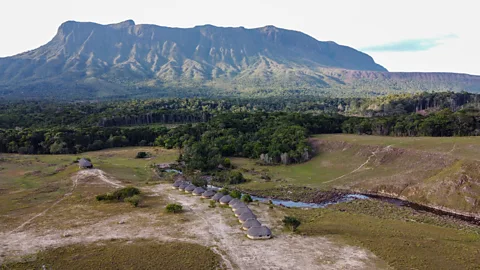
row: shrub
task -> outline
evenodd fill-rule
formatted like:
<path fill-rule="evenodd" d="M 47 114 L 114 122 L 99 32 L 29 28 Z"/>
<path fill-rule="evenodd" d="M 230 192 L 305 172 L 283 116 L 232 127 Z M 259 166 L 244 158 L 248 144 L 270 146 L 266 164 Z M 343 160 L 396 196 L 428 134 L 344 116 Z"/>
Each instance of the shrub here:
<path fill-rule="evenodd" d="M 133 206 L 137 208 L 141 200 L 141 197 L 139 195 L 135 195 L 131 197 L 125 199 L 124 201 L 129 203 Z"/>
<path fill-rule="evenodd" d="M 168 204 L 166 207 L 166 211 L 169 213 L 178 213 L 182 211 L 183 207 L 182 205 L 173 203 L 172 204 Z"/>
<path fill-rule="evenodd" d="M 111 194 L 109 193 L 105 194 L 101 194 L 96 196 L 96 200 L 99 201 L 104 201 L 111 200 Z"/>
<path fill-rule="evenodd" d="M 228 183 L 234 185 L 234 184 L 238 184 L 246 182 L 246 181 L 242 173 L 238 171 L 233 171 L 232 173 L 231 171 L 228 177 Z"/>
<path fill-rule="evenodd" d="M 243 196 L 242 195 L 239 191 L 235 190 L 234 190 L 230 192 L 230 196 L 233 198 L 239 199 Z"/>
<path fill-rule="evenodd" d="M 282 221 L 285 227 L 291 230 L 292 231 L 296 231 L 296 230 L 301 223 L 297 218 L 288 216 L 285 216 L 283 220 Z"/>
<path fill-rule="evenodd" d="M 216 202 L 212 200 L 211 199 L 209 206 L 209 208 L 215 208 L 216 206 Z"/>
<path fill-rule="evenodd" d="M 231 166 L 231 160 L 229 158 L 225 158 L 222 163 L 222 165 L 226 168 L 230 168 Z"/>
<path fill-rule="evenodd" d="M 207 187 L 207 185 L 208 183 L 206 179 L 201 177 L 196 177 L 192 180 L 192 184 L 198 187 L 205 187 L 203 188 Z"/>
<path fill-rule="evenodd" d="M 253 202 L 253 200 L 249 194 L 244 194 L 241 199 L 241 201 L 244 201 L 242 202 L 249 204 L 247 203 Z"/>
<path fill-rule="evenodd" d="M 112 194 L 114 199 L 121 201 L 122 201 L 126 198 L 133 197 L 134 195 L 138 195 L 140 194 L 140 190 L 138 188 L 132 187 L 127 187 L 117 190 Z"/>
<path fill-rule="evenodd" d="M 129 198 L 140 194 L 140 190 L 138 188 L 132 187 L 124 187 L 126 188 L 119 189 L 115 191 L 112 193 L 97 195 L 96 198 L 97 201 L 115 201 L 113 200 L 119 201 L 123 201 L 127 198 Z"/>
<path fill-rule="evenodd" d="M 146 158 L 148 155 L 148 153 L 144 152 L 138 152 L 136 156 L 136 158 L 141 159 Z"/>
<path fill-rule="evenodd" d="M 228 195 L 230 193 L 229 189 L 224 187 L 224 188 L 221 189 L 217 192 L 223 194 L 224 195 Z"/>

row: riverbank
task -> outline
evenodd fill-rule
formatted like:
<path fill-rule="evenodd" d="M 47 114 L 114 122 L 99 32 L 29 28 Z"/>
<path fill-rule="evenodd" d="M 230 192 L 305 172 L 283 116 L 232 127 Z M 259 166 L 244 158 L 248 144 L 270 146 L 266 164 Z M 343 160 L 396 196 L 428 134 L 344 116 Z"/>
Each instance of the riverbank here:
<path fill-rule="evenodd" d="M 262 201 L 275 200 L 275 204 L 287 207 L 312 208 L 323 208 L 328 206 L 350 201 L 367 199 L 374 200 L 390 204 L 398 207 L 407 208 L 422 213 L 428 213 L 436 216 L 443 217 L 459 222 L 463 222 L 480 227 L 480 218 L 472 215 L 466 215 L 429 206 L 419 204 L 398 198 L 371 193 L 357 192 L 349 190 L 332 190 L 326 191 L 305 187 L 285 187 L 266 190 L 255 190 L 238 188 L 238 186 L 230 186 L 231 189 L 235 189 L 239 191 L 250 195 Z"/>

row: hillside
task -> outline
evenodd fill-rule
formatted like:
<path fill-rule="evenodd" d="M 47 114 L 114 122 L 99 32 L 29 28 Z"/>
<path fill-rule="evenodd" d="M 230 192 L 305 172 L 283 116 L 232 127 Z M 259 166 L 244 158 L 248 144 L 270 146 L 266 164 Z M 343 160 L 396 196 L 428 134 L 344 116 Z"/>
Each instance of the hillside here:
<path fill-rule="evenodd" d="M 289 95 L 356 96 L 375 95 L 396 92 L 443 91 L 480 91 L 480 77 L 461 74 L 437 73 L 389 73 L 369 56 L 352 48 L 331 42 L 322 42 L 300 32 L 269 26 L 254 29 L 217 27 L 210 25 L 199 26 L 192 28 L 172 28 L 153 25 L 136 25 L 132 20 L 116 24 L 106 25 L 70 21 L 62 24 L 54 38 L 43 47 L 14 56 L 0 59 L 0 97 L 11 98 L 95 99 L 100 98 L 214 96 L 270 96 Z"/>
<path fill-rule="evenodd" d="M 266 190 L 288 186 L 306 186 L 323 189 L 344 189 L 395 197 L 449 211 L 480 217 L 480 206 L 479 202 L 480 186 L 478 171 L 480 164 L 476 157 L 480 144 L 480 140 L 476 137 L 445 137 L 441 138 L 427 137 L 395 137 L 335 134 L 314 136 L 310 141 L 317 149 L 318 155 L 308 162 L 290 166 L 268 168 L 268 170 L 262 171 L 263 167 L 258 167 L 244 159 L 235 159 L 233 163 L 242 168 L 248 168 L 254 181 L 245 185 L 245 189 Z M 267 175 L 273 180 L 266 182 L 251 172 L 252 168 Z"/>

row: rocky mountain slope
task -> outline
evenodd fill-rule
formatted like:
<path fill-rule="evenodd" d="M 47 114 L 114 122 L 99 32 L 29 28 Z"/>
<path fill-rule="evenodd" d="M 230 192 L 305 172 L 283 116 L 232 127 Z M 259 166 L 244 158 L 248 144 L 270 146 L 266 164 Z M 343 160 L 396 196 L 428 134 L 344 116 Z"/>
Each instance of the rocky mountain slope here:
<path fill-rule="evenodd" d="M 458 74 L 388 73 L 385 68 L 375 63 L 371 57 L 354 49 L 331 42 L 321 42 L 303 33 L 269 26 L 254 29 L 217 27 L 208 25 L 185 29 L 164 27 L 152 25 L 136 25 L 132 20 L 116 24 L 104 25 L 69 21 L 60 26 L 56 35 L 49 43 L 37 49 L 14 56 L 0 59 L 0 97 L 13 98 L 49 97 L 54 98 L 87 99 L 118 97 L 172 96 L 289 95 L 326 95 L 335 96 L 377 94 L 394 91 L 452 90 L 457 91 L 466 90 L 475 91 L 480 90 L 480 77 Z"/>

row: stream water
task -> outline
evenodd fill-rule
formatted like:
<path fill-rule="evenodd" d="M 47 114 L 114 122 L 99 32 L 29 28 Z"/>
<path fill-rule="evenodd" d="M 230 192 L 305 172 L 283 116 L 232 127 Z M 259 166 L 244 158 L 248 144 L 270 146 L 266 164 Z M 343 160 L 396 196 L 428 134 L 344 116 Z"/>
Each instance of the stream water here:
<path fill-rule="evenodd" d="M 256 196 L 251 196 L 254 201 L 267 202 L 271 201 L 275 205 L 296 208 L 323 208 L 335 204 L 347 202 L 355 200 L 359 200 L 372 199 L 381 201 L 396 205 L 400 207 L 407 207 L 419 211 L 429 212 L 439 216 L 446 216 L 468 222 L 469 223 L 480 226 L 480 219 L 475 217 L 458 214 L 449 212 L 418 204 L 394 198 L 386 197 L 378 195 L 364 194 L 346 194 L 339 199 L 317 203 L 308 203 L 288 200 L 274 199 Z M 215 190 L 219 190 L 219 187 L 208 185 L 207 188 Z M 167 170 L 171 172 L 182 174 L 182 172 L 177 170 Z"/>

